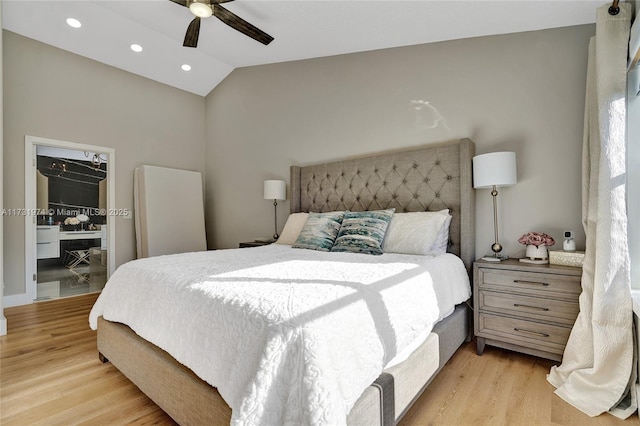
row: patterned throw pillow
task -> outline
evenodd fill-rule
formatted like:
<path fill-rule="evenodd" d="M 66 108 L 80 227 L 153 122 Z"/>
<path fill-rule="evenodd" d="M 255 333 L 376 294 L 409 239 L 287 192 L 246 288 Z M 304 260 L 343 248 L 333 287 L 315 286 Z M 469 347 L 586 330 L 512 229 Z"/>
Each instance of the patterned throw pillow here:
<path fill-rule="evenodd" d="M 382 244 L 390 221 L 393 216 L 395 209 L 360 212 L 346 212 L 342 224 L 340 231 L 331 250 L 333 252 L 351 252 L 378 255 L 382 255 Z"/>
<path fill-rule="evenodd" d="M 311 212 L 308 217 L 298 237 L 292 247 L 316 250 L 321 251 L 330 251 L 341 227 L 345 211 L 334 212 L 318 213 Z"/>

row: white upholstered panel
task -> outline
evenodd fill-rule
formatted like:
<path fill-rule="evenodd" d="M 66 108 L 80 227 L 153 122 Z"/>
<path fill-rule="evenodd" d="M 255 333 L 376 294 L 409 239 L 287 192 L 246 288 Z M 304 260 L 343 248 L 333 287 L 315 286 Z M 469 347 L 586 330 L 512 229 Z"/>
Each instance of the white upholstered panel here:
<path fill-rule="evenodd" d="M 135 169 L 134 176 L 135 217 L 137 250 L 137 258 L 187 252 L 207 250 L 204 218 L 204 212 L 202 182 L 201 173 L 197 172 L 144 165 Z"/>

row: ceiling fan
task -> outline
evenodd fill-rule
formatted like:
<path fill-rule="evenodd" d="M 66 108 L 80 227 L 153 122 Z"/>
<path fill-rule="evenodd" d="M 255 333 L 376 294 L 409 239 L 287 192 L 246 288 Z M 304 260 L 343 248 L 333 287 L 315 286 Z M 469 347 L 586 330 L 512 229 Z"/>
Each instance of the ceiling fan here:
<path fill-rule="evenodd" d="M 183 44 L 186 47 L 197 47 L 200 27 L 200 22 L 202 18 L 207 18 L 213 15 L 229 26 L 263 44 L 268 45 L 274 38 L 221 6 L 220 4 L 229 2 L 234 0 L 169 0 L 188 8 L 196 16 L 191 22 L 188 27 Z"/>

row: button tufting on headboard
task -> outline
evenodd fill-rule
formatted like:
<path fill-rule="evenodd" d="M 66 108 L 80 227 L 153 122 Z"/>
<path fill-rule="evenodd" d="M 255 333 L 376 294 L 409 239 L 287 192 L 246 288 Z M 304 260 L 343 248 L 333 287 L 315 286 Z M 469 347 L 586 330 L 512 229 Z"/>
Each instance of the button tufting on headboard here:
<path fill-rule="evenodd" d="M 314 211 L 319 212 L 340 209 L 347 209 L 355 211 L 395 208 L 397 212 L 435 211 L 449 208 L 453 216 L 450 234 L 452 242 L 452 251 L 456 253 L 465 252 L 465 264 L 470 268 L 475 244 L 469 244 L 474 238 L 475 232 L 466 231 L 464 248 L 460 245 L 462 228 L 473 231 L 473 190 L 471 186 L 471 159 L 473 155 L 473 143 L 467 139 L 456 143 L 427 147 L 416 150 L 392 153 L 312 166 L 300 167 L 292 166 L 291 199 L 291 211 Z M 294 186 L 294 176 L 297 181 Z"/>

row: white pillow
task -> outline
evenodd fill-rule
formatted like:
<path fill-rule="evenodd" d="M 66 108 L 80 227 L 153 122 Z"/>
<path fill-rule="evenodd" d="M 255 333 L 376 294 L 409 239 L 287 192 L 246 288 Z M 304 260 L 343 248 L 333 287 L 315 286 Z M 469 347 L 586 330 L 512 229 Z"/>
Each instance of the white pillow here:
<path fill-rule="evenodd" d="M 284 227 L 278 239 L 275 243 L 278 244 L 289 245 L 293 245 L 296 241 L 303 227 L 307 220 L 309 214 L 303 212 L 301 213 L 294 213 L 290 214 Z"/>
<path fill-rule="evenodd" d="M 388 228 L 383 246 L 383 251 L 392 253 L 426 255 L 436 255 L 445 253 L 448 243 L 448 226 L 444 227 L 451 221 L 448 208 L 437 212 L 420 212 L 398 213 L 394 214 Z"/>
<path fill-rule="evenodd" d="M 449 230 L 452 216 L 448 214 L 445 222 L 439 231 L 431 251 L 433 255 L 440 254 L 445 254 L 449 246 Z"/>

